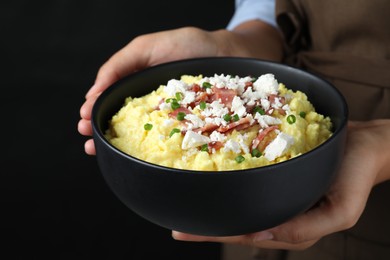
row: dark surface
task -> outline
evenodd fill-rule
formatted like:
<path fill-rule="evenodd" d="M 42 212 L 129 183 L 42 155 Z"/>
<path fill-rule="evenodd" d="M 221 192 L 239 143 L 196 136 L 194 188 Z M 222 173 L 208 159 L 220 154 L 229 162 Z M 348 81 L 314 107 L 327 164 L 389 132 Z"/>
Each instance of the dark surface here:
<path fill-rule="evenodd" d="M 0 259 L 162 259 L 218 259 L 220 249 L 218 244 L 177 242 L 172 239 L 169 230 L 157 226 L 137 216 L 123 205 L 107 187 L 98 169 L 95 157 L 85 155 L 83 149 L 85 138 L 78 134 L 79 108 L 84 100 L 84 95 L 92 84 L 97 71 L 104 61 L 137 35 L 187 25 L 194 25 L 209 29 L 216 29 L 225 26 L 233 11 L 233 1 L 118 1 L 47 1 L 4 1 L 0 2 L 1 46 L 1 98 L 0 107 L 2 112 L 1 135 L 2 153 L 0 167 L 0 203 L 1 207 L 0 222 Z M 194 12 L 188 8 L 200 8 Z M 172 11 L 174 7 L 182 12 Z"/>
<path fill-rule="evenodd" d="M 97 158 L 103 174 L 111 188 L 126 205 L 145 218 L 166 228 L 200 235 L 225 236 L 247 234 L 276 226 L 307 210 L 320 200 L 330 185 L 340 165 L 344 151 L 346 127 L 348 115 L 346 103 L 339 91 L 327 82 L 306 72 L 279 64 L 252 59 L 236 58 L 202 58 L 160 65 L 130 76 L 118 82 L 99 97 L 93 110 L 94 139 L 97 151 Z M 271 73 L 292 90 L 299 90 L 307 94 L 317 112 L 329 116 L 333 124 L 333 135 L 325 142 L 316 148 L 300 156 L 280 163 L 258 168 L 236 171 L 201 172 L 174 169 L 150 164 L 127 155 L 110 145 L 104 137 L 105 131 L 108 127 L 107 123 L 120 108 L 127 96 L 138 97 L 150 93 L 158 86 L 164 84 L 170 79 L 179 77 L 185 74 L 211 76 L 215 74 L 221 74 L 257 77 L 266 73 Z M 144 86 L 137 89 L 133 86 Z"/>

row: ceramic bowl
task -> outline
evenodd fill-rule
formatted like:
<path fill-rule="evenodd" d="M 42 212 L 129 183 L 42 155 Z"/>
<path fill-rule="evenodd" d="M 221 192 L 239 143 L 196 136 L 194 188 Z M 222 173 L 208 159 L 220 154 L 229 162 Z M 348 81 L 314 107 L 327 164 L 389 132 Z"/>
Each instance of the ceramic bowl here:
<path fill-rule="evenodd" d="M 168 229 L 200 235 L 217 236 L 227 236 L 245 234 L 270 228 L 280 224 L 307 210 L 320 200 L 331 184 L 342 160 L 346 136 L 348 109 L 344 98 L 334 86 L 317 76 L 298 69 L 277 63 L 255 59 L 247 58 L 219 57 L 221 58 L 201 58 L 177 61 L 155 66 L 133 74 L 115 83 L 100 95 L 93 108 L 92 114 L 93 136 L 96 148 L 97 161 L 104 179 L 115 195 L 131 210 L 151 222 Z M 278 81 L 283 83 L 290 89 L 303 91 L 319 113 L 330 117 L 333 124 L 333 135 L 325 142 L 309 152 L 289 160 L 273 165 L 243 170 L 208 172 L 174 169 L 145 162 L 122 152 L 110 144 L 104 136 L 109 120 L 121 107 L 125 98 L 129 96 L 139 97 L 149 93 L 172 78 L 178 78 L 183 74 L 211 76 L 215 74 L 227 74 L 243 76 L 252 75 L 261 75 L 266 73 L 273 73 Z"/>

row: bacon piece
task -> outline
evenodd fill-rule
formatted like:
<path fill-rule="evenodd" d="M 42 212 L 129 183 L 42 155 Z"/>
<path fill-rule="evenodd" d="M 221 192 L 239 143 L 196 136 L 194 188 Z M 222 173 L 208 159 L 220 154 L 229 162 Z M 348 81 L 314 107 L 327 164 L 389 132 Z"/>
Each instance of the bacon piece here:
<path fill-rule="evenodd" d="M 213 149 L 218 150 L 223 147 L 223 143 L 219 141 L 214 141 L 209 143 L 208 144 L 208 152 L 211 153 L 212 153 L 212 151 Z"/>
<path fill-rule="evenodd" d="M 202 133 L 207 132 L 205 133 L 209 133 L 217 129 L 219 126 L 215 124 L 207 123 L 209 124 L 206 124 L 202 127 L 195 130 L 192 130 L 196 132 L 200 131 Z"/>
<path fill-rule="evenodd" d="M 243 130 L 251 126 L 251 124 L 249 123 L 244 123 L 242 124 L 241 124 L 235 127 L 234 129 L 237 131 Z"/>
<path fill-rule="evenodd" d="M 225 126 L 222 126 L 217 129 L 217 131 L 222 133 L 233 130 L 233 129 L 240 130 L 244 129 L 250 126 L 251 124 L 250 119 L 246 117 L 247 118 L 242 118 L 239 120 L 235 122 L 233 122 Z"/>
<path fill-rule="evenodd" d="M 237 94 L 238 93 L 234 90 L 233 89 L 219 88 L 213 87 L 214 95 L 210 98 L 213 100 L 220 100 L 220 102 L 224 104 L 226 107 L 231 108 L 232 102 L 234 98 Z"/>
<path fill-rule="evenodd" d="M 201 88 L 198 84 L 193 84 L 192 87 L 192 91 L 197 92 L 198 92 L 202 89 Z"/>
<path fill-rule="evenodd" d="M 269 95 L 268 99 L 270 103 L 270 108 L 266 111 L 265 111 L 266 113 L 271 115 L 274 110 L 278 111 L 280 115 L 284 115 L 287 113 L 281 108 L 284 104 L 285 106 L 286 101 L 285 98 L 274 94 L 270 94 L 272 95 Z M 278 108 L 273 106 L 276 102 L 276 98 L 281 103 L 281 107 Z"/>
<path fill-rule="evenodd" d="M 192 114 L 192 112 L 188 109 L 184 107 L 180 107 L 176 109 L 169 113 L 169 116 L 172 118 L 177 119 L 177 116 L 179 112 L 182 112 L 186 114 L 186 115 L 188 114 Z M 190 121 L 184 119 L 179 122 L 182 124 L 184 124 Z"/>
<path fill-rule="evenodd" d="M 285 97 L 280 96 L 275 94 L 270 94 L 272 95 L 269 95 L 268 99 L 272 105 L 273 104 L 275 103 L 275 99 L 278 98 L 280 103 L 284 105 L 286 101 L 285 102 Z"/>
<path fill-rule="evenodd" d="M 276 134 L 274 130 L 278 129 L 278 126 L 274 125 L 266 128 L 262 131 L 260 131 L 256 138 L 253 140 L 252 141 L 251 150 L 255 149 L 256 148 L 261 151 L 263 151 L 268 144 L 276 137 Z"/>
<path fill-rule="evenodd" d="M 176 118 L 178 113 L 180 112 L 184 112 L 187 116 L 187 114 L 192 114 L 192 112 L 188 109 L 184 107 L 180 107 L 176 109 L 169 113 L 169 116 L 175 118 Z"/>
<path fill-rule="evenodd" d="M 245 83 L 245 87 L 253 86 L 253 82 L 251 81 L 249 81 Z"/>
<path fill-rule="evenodd" d="M 207 92 L 203 92 L 198 95 L 197 96 L 195 99 L 195 103 L 200 103 L 202 101 L 207 101 L 209 98 L 209 94 L 208 96 Z"/>
<path fill-rule="evenodd" d="M 208 94 L 205 92 L 199 92 L 201 93 L 197 92 L 200 94 L 197 94 L 197 95 L 194 102 L 192 102 L 189 104 L 187 105 L 193 109 L 194 109 L 194 107 L 200 104 L 200 102 L 204 101 L 205 102 L 209 100 Z"/>
<path fill-rule="evenodd" d="M 244 88 L 245 92 L 250 86 L 251 88 L 253 86 L 253 82 L 249 81 L 250 82 L 246 82 Z"/>
<path fill-rule="evenodd" d="M 286 116 L 286 111 L 284 109 L 280 108 L 276 110 L 280 113 L 279 114 L 284 116 L 285 114 Z"/>

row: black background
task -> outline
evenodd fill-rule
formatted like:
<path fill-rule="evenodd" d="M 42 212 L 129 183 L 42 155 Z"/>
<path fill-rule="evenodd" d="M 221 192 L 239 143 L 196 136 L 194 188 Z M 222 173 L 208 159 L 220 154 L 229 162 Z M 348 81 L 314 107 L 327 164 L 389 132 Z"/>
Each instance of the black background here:
<path fill-rule="evenodd" d="M 211 30 L 225 27 L 233 13 L 234 1 L 218 0 L 177 1 L 167 0 L 142 1 L 74 0 L 47 0 L 43 1 L 2 1 L 0 5 L 1 97 L 0 102 L 1 116 L 0 211 L 0 259 L 141 259 L 220 259 L 220 244 L 181 242 L 172 239 L 170 231 L 148 222 L 127 209 L 111 192 L 102 179 L 94 157 L 85 154 L 83 146 L 86 139 L 77 132 L 79 109 L 84 100 L 84 95 L 93 83 L 98 68 L 115 52 L 137 35 L 189 25 Z"/>

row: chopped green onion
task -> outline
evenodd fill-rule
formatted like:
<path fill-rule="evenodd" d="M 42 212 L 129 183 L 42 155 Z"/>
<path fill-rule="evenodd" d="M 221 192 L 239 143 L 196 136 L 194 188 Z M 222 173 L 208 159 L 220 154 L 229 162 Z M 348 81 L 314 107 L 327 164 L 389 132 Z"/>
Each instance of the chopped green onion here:
<path fill-rule="evenodd" d="M 169 136 L 170 137 L 171 137 L 176 133 L 180 133 L 180 130 L 177 128 L 173 128 L 170 133 Z"/>
<path fill-rule="evenodd" d="M 171 108 L 174 110 L 180 107 L 180 105 L 177 101 L 176 99 L 173 99 L 171 103 Z"/>
<path fill-rule="evenodd" d="M 182 100 L 183 96 L 184 95 L 180 92 L 177 92 L 175 95 L 177 100 L 180 101 Z"/>
<path fill-rule="evenodd" d="M 148 131 L 152 129 L 153 125 L 149 123 L 147 123 L 144 125 L 144 129 Z"/>
<path fill-rule="evenodd" d="M 239 116 L 236 114 L 234 115 L 233 116 L 233 121 L 235 122 L 239 120 Z"/>
<path fill-rule="evenodd" d="M 306 112 L 302 111 L 299 113 L 299 114 L 301 118 L 305 118 L 306 116 Z"/>
<path fill-rule="evenodd" d="M 186 114 L 183 112 L 179 112 L 176 117 L 177 119 L 177 120 L 181 121 L 185 119 Z"/>
<path fill-rule="evenodd" d="M 212 86 L 212 84 L 208 82 L 203 82 L 202 87 L 205 88 L 211 88 Z"/>
<path fill-rule="evenodd" d="M 199 104 L 201 110 L 204 110 L 206 107 L 206 102 L 205 101 L 201 101 Z"/>
<path fill-rule="evenodd" d="M 259 157 L 263 154 L 256 148 L 252 150 L 251 155 L 254 157 L 260 158 Z"/>
<path fill-rule="evenodd" d="M 245 157 L 241 155 L 240 155 L 236 157 L 235 160 L 237 163 L 243 163 L 241 162 L 245 161 Z"/>
<path fill-rule="evenodd" d="M 169 98 L 164 101 L 167 103 L 171 103 L 171 108 L 174 110 L 180 107 L 180 104 L 179 104 L 177 99 L 175 98 Z"/>
<path fill-rule="evenodd" d="M 286 119 L 289 124 L 292 124 L 296 122 L 296 118 L 294 114 L 293 116 L 292 114 L 288 116 L 287 117 Z"/>
<path fill-rule="evenodd" d="M 208 144 L 205 144 L 201 146 L 201 151 L 207 151 L 207 153 L 209 149 L 208 148 Z"/>
<path fill-rule="evenodd" d="M 229 114 L 225 114 L 223 117 L 223 119 L 227 122 L 229 122 L 231 119 L 231 115 Z"/>
<path fill-rule="evenodd" d="M 264 109 L 260 108 L 262 107 L 256 106 L 253 111 L 256 113 L 259 113 L 260 115 L 264 115 L 265 113 Z"/>

